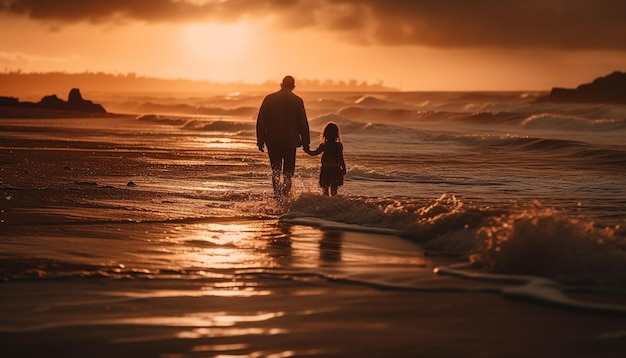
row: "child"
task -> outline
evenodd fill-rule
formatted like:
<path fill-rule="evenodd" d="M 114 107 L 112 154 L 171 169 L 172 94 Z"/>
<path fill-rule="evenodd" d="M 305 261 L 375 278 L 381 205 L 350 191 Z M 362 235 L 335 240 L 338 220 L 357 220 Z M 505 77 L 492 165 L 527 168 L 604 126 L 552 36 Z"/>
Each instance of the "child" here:
<path fill-rule="evenodd" d="M 346 167 L 343 156 L 343 146 L 341 140 L 339 128 L 335 123 L 329 122 L 323 128 L 320 138 L 321 143 L 317 149 L 312 151 L 305 149 L 308 154 L 314 156 L 323 153 L 321 160 L 321 167 L 319 180 L 319 184 L 323 191 L 324 195 L 331 196 L 337 195 L 337 191 L 339 186 L 343 185 L 343 178 L 346 173 Z"/>

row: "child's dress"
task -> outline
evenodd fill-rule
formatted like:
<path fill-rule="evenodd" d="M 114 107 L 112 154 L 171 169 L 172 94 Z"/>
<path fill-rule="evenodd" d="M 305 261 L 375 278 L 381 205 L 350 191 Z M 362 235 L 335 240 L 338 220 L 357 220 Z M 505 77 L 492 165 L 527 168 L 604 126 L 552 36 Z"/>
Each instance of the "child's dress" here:
<path fill-rule="evenodd" d="M 343 146 L 341 142 L 329 142 L 320 144 L 318 148 L 310 153 L 312 155 L 316 155 L 323 153 L 321 160 L 321 167 L 319 181 L 320 187 L 337 187 L 343 185 L 343 181 L 346 170 L 343 154 Z"/>

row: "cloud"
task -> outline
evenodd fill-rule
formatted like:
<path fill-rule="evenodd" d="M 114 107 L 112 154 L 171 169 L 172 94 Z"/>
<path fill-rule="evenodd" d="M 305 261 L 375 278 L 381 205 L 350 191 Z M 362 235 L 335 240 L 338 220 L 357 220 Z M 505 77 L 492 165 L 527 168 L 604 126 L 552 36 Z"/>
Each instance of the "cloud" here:
<path fill-rule="evenodd" d="M 0 64 L 11 65 L 27 65 L 47 63 L 48 64 L 63 64 L 74 61 L 81 59 L 77 55 L 60 57 L 58 56 L 44 56 L 22 53 L 24 52 L 6 52 L 0 51 Z"/>
<path fill-rule="evenodd" d="M 455 0 L 421 1 L 385 1 L 366 0 L 371 9 L 375 9 L 378 20 L 374 33 L 375 38 L 387 44 L 417 44 L 442 47 L 469 47 L 478 46 L 501 47 L 541 47 L 565 49 L 626 49 L 626 22 L 623 17 L 626 12 L 626 2 L 619 0 L 508 0 L 504 1 L 486 0 L 459 1 Z"/>
<path fill-rule="evenodd" d="M 26 16 L 33 19 L 72 23 L 85 21 L 95 23 L 99 23 L 123 20 L 166 21 L 182 21 L 199 20 L 205 15 L 194 10 L 201 10 L 208 5 L 195 2 L 170 0 L 110 0 L 104 1 L 92 0 L 1 0 L 0 8 L 3 12 Z"/>
<path fill-rule="evenodd" d="M 79 22 L 102 23 L 126 21 L 165 22 L 234 21 L 244 18 L 271 18 L 279 26 L 291 29 L 304 28 L 316 28 L 338 32 L 344 38 L 392 46 L 413 45 L 448 48 L 477 47 L 522 48 L 548 48 L 582 50 L 591 49 L 626 50 L 626 23 L 623 19 L 626 12 L 626 1 L 618 0 L 378 0 L 113 0 L 0 0 L 0 12 L 24 16 L 38 20 L 65 23 Z"/>

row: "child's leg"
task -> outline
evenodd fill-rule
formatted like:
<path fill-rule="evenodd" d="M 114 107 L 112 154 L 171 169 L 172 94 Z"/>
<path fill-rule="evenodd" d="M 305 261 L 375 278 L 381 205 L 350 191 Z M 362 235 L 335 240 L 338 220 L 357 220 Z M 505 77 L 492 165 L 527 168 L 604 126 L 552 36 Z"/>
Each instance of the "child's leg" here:
<path fill-rule="evenodd" d="M 331 195 L 333 196 L 337 195 L 338 190 L 338 186 L 334 185 L 332 185 L 330 189 L 331 189 Z"/>
<path fill-rule="evenodd" d="M 328 196 L 330 196 L 330 188 L 329 186 L 325 186 L 321 189 L 323 190 L 323 195 Z"/>

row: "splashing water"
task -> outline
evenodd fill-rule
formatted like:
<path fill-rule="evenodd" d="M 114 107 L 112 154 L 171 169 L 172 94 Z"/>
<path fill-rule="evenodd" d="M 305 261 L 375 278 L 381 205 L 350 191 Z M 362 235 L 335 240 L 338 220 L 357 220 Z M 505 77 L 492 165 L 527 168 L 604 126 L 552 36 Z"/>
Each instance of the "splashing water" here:
<path fill-rule="evenodd" d="M 592 221 L 567 216 L 561 211 L 549 208 L 543 208 L 537 203 L 536 208 L 518 213 L 489 218 L 490 225 L 482 227 L 477 231 L 479 244 L 471 258 L 473 262 L 482 264 L 493 271 L 506 273 L 535 275 L 554 278 L 562 281 L 586 283 L 600 282 L 618 285 L 626 284 L 626 239 L 620 227 L 596 227 Z"/>

